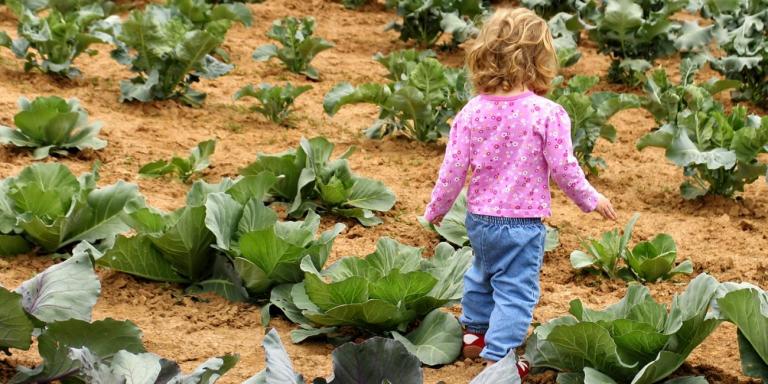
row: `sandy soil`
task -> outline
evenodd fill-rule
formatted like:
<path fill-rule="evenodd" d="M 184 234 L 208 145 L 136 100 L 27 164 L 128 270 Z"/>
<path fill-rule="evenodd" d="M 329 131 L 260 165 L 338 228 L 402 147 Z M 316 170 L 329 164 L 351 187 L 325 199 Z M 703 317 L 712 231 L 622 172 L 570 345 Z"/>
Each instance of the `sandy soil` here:
<path fill-rule="evenodd" d="M 276 152 L 295 147 L 302 136 L 324 135 L 336 143 L 338 152 L 353 144 L 360 149 L 351 161 L 355 172 L 382 179 L 400 198 L 395 208 L 384 216 L 384 224 L 369 230 L 347 220 L 348 230 L 336 240 L 331 261 L 345 255 L 363 255 L 371 251 L 378 237 L 387 235 L 405 243 L 432 249 L 439 239 L 422 229 L 416 220 L 427 202 L 445 148 L 441 145 L 423 145 L 396 139 L 373 141 L 362 138 L 359 132 L 375 118 L 377 109 L 367 106 L 348 106 L 332 119 L 322 113 L 321 97 L 337 82 L 383 81 L 384 70 L 371 60 L 372 54 L 406 47 L 393 32 L 384 32 L 384 25 L 395 17 L 378 4 L 356 11 L 345 10 L 338 4 L 322 0 L 271 0 L 253 5 L 254 27 L 235 26 L 230 32 L 225 46 L 237 67 L 232 74 L 215 81 L 204 81 L 197 87 L 209 95 L 204 109 L 190 109 L 171 102 L 119 104 L 119 81 L 132 75 L 109 58 L 106 46 L 96 58 L 82 57 L 76 62 L 86 76 L 75 82 L 55 81 L 37 72 L 23 73 L 22 64 L 6 50 L 0 50 L 0 123 L 10 125 L 19 96 L 56 95 L 79 98 L 92 116 L 106 124 L 102 135 L 110 142 L 106 150 L 61 160 L 76 172 L 87 171 L 96 159 L 102 162 L 101 172 L 104 185 L 121 179 L 137 183 L 151 205 L 168 210 L 181 206 L 188 186 L 175 181 L 138 179 L 137 171 L 142 163 L 183 153 L 203 139 L 216 138 L 219 144 L 211 168 L 203 177 L 209 181 L 236 174 L 238 169 L 254 159 L 257 152 Z M 684 202 L 676 190 L 683 176 L 679 169 L 665 161 L 662 151 L 652 149 L 639 152 L 633 148 L 636 140 L 655 126 L 651 116 L 642 109 L 621 112 L 611 120 L 619 130 L 619 140 L 613 145 L 601 143 L 596 150 L 611 166 L 592 181 L 597 188 L 612 199 L 624 223 L 634 211 L 643 213 L 633 236 L 641 240 L 663 231 L 677 239 L 680 256 L 693 260 L 697 272 L 707 272 L 722 280 L 746 280 L 768 288 L 768 187 L 763 179 L 749 186 L 739 202 L 716 198 L 698 202 Z M 94 318 L 130 319 L 142 328 L 148 350 L 179 362 L 188 370 L 213 355 L 237 352 L 242 361 L 220 382 L 237 384 L 264 368 L 260 344 L 265 330 L 259 325 L 259 306 L 247 304 L 231 304 L 217 297 L 186 297 L 179 286 L 141 281 L 123 274 L 99 270 L 104 290 L 95 310 Z M 557 190 L 553 200 L 555 214 L 548 222 L 560 229 L 562 246 L 547 256 L 542 276 L 543 295 L 534 317 L 538 323 L 566 313 L 569 300 L 579 297 L 591 306 L 601 307 L 617 300 L 625 293 L 625 285 L 573 274 L 567 255 L 579 246 L 580 239 L 594 236 L 614 226 L 595 215 L 584 215 Z M 257 46 L 268 42 L 264 34 L 273 19 L 288 16 L 314 15 L 318 20 L 317 34 L 336 43 L 336 48 L 319 55 L 313 63 L 321 73 L 322 81 L 313 83 L 283 70 L 277 62 L 257 63 L 250 56 Z M 248 102 L 231 102 L 234 91 L 249 83 L 280 83 L 310 84 L 315 88 L 298 99 L 296 128 L 286 130 L 247 110 Z M 680 373 L 705 373 L 711 382 L 736 383 L 751 382 L 741 375 L 734 327 L 723 325 L 693 353 Z M 327 376 L 331 369 L 331 345 L 314 342 L 287 346 L 298 370 L 309 377 Z M 54 262 L 49 258 L 36 255 L 0 259 L 0 284 L 12 288 Z M 484 367 L 478 362 L 462 361 L 437 369 L 425 369 L 426 382 L 466 383 Z M 584 58 L 566 73 L 604 74 L 609 64 L 606 58 L 597 54 L 589 42 L 584 42 Z M 0 147 L 0 177 L 12 176 L 33 161 L 28 153 Z M 0 381 L 12 371 L 12 366 L 37 363 L 36 354 L 20 352 L 0 359 Z M 665 302 L 683 289 L 689 278 L 649 286 L 657 298 Z M 5 10 L 0 10 L 0 29 L 15 32 L 15 19 Z M 446 63 L 461 65 L 463 52 L 440 53 Z M 272 323 L 286 340 L 292 324 L 276 318 Z M 555 382 L 553 373 L 534 376 L 536 382 Z M 665 60 L 660 64 L 674 72 L 678 60 Z M 324 218 L 323 226 L 332 226 L 332 219 Z M 614 86 L 600 85 L 604 89 L 621 90 Z"/>

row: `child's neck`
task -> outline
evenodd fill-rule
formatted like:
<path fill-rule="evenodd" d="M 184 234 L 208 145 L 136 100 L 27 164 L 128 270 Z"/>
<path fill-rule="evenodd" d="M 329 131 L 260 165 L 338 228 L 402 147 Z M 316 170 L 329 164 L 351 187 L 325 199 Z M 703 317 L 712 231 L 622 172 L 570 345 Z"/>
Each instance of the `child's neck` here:
<path fill-rule="evenodd" d="M 497 96 L 508 97 L 515 96 L 528 92 L 528 88 L 524 86 L 523 87 L 517 88 L 507 92 L 495 92 L 489 95 L 495 96 Z"/>

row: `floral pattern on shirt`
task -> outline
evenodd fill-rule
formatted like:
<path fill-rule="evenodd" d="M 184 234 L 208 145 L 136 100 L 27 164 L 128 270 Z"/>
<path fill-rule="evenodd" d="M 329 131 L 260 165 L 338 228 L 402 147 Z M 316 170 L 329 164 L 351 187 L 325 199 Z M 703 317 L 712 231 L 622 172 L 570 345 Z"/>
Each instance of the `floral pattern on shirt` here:
<path fill-rule="evenodd" d="M 550 177 L 585 213 L 596 208 L 598 193 L 588 182 L 573 153 L 570 130 L 570 120 L 565 110 L 558 104 L 529 92 L 518 95 L 510 96 L 481 95 L 470 100 L 454 119 L 443 163 L 429 204 L 426 209 L 425 218 L 431 220 L 448 212 L 464 185 L 469 169 L 471 176 L 468 191 L 468 210 L 476 214 L 509 217 L 545 217 L 551 215 Z"/>

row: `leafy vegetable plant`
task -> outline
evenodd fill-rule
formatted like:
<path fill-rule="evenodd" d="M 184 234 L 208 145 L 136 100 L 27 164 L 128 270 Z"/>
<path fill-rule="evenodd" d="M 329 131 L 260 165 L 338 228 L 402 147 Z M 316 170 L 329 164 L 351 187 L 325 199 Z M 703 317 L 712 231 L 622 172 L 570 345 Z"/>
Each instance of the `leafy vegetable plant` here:
<path fill-rule="evenodd" d="M 604 139 L 610 142 L 614 142 L 616 138 L 616 128 L 608 122 L 613 115 L 622 110 L 641 106 L 640 98 L 631 94 L 619 94 L 612 92 L 594 92 L 588 95 L 587 92 L 599 82 L 599 78 L 595 76 L 576 75 L 565 83 L 563 78 L 559 77 L 554 80 L 552 91 L 546 96 L 563 106 L 568 113 L 571 121 L 571 133 L 575 155 L 581 165 L 591 173 L 597 175 L 600 169 L 607 166 L 602 158 L 593 156 L 592 153 L 599 139 Z"/>
<path fill-rule="evenodd" d="M 0 45 L 11 49 L 15 56 L 26 61 L 24 68 L 26 72 L 37 68 L 45 73 L 72 79 L 80 76 L 82 72 L 73 66 L 73 61 L 82 54 L 94 55 L 98 52 L 88 47 L 96 43 L 108 43 L 112 41 L 111 37 L 103 32 L 91 31 L 91 27 L 105 16 L 101 6 L 94 4 L 84 8 L 64 13 L 56 9 L 50 10 L 46 16 L 38 16 L 28 9 L 24 10 L 19 21 L 18 38 L 13 40 L 4 32 L 0 31 Z"/>
<path fill-rule="evenodd" d="M 159 177 L 170 174 L 176 173 L 183 183 L 189 182 L 192 177 L 200 173 L 210 166 L 210 156 L 215 152 L 216 140 L 208 140 L 200 143 L 190 151 L 189 157 L 185 159 L 174 155 L 170 161 L 164 160 L 158 160 L 147 164 L 141 167 L 139 174 L 146 177 Z"/>
<path fill-rule="evenodd" d="M 98 265 L 152 280 L 190 284 L 203 282 L 212 277 L 217 257 L 212 245 L 216 243 L 218 235 L 224 242 L 224 234 L 227 227 L 219 226 L 220 220 L 236 220 L 242 214 L 238 209 L 252 199 L 260 202 L 274 178 L 267 175 L 242 178 L 236 181 L 224 178 L 220 184 L 210 184 L 200 181 L 195 182 L 187 195 L 186 205 L 170 213 L 166 213 L 147 208 L 139 210 L 131 214 L 131 224 L 137 234 L 130 237 L 123 236 L 118 237 L 113 247 L 98 257 Z M 240 298 L 247 297 L 237 285 L 231 282 L 224 282 L 217 275 L 216 284 L 223 289 L 237 293 Z M 229 203 L 215 204 L 225 200 Z M 211 228 L 218 232 L 216 236 Z"/>
<path fill-rule="evenodd" d="M 315 27 L 315 20 L 311 16 L 299 19 L 292 17 L 287 17 L 273 22 L 271 29 L 267 33 L 268 37 L 281 43 L 282 47 L 271 44 L 260 46 L 253 54 L 253 58 L 258 61 L 267 61 L 273 58 L 278 58 L 292 72 L 304 75 L 313 80 L 319 80 L 319 72 L 313 67 L 309 65 L 317 54 L 333 47 L 333 43 L 313 35 Z"/>
<path fill-rule="evenodd" d="M 448 242 L 458 247 L 471 246 L 467 232 L 465 221 L 467 216 L 466 190 L 463 190 L 449 211 L 445 216 L 439 225 L 434 225 L 426 221 L 423 217 L 419 217 L 419 222 L 424 228 L 435 232 Z M 558 230 L 545 224 L 547 231 L 545 245 L 545 252 L 551 252 L 559 246 L 559 234 Z"/>
<path fill-rule="evenodd" d="M 532 10 L 542 17 L 547 19 L 551 19 L 554 16 L 561 13 L 567 13 L 571 14 L 578 13 L 583 8 L 593 2 L 590 1 L 580 0 L 523 0 L 519 3 L 525 7 Z"/>
<path fill-rule="evenodd" d="M 579 299 L 570 302 L 570 316 L 557 318 L 536 328 L 527 342 L 526 353 L 533 366 L 553 368 L 561 372 L 557 381 L 561 383 L 621 383 L 648 384 L 661 382 L 680 367 L 691 352 L 719 325 L 720 321 L 711 316 L 710 301 L 714 298 L 719 285 L 716 279 L 704 273 L 692 280 L 684 292 L 674 297 L 670 308 L 654 301 L 646 287 L 634 284 L 629 286 L 626 296 L 619 302 L 601 311 L 587 309 Z M 705 378 L 675 378 L 667 382 L 705 383 Z"/>
<path fill-rule="evenodd" d="M 387 29 L 392 29 L 400 33 L 400 40 L 405 41 L 414 40 L 422 47 L 430 47 L 436 44 L 444 33 L 451 34 L 451 41 L 447 47 L 455 47 L 477 33 L 476 22 L 485 14 L 486 10 L 481 0 L 387 0 L 387 6 L 396 9 L 398 16 L 403 20 L 390 23 Z"/>
<path fill-rule="evenodd" d="M 443 136 L 447 136 L 450 130 L 449 120 L 466 104 L 470 97 L 468 76 L 465 70 L 446 67 L 434 58 L 426 57 L 418 57 L 418 63 L 397 59 L 390 62 L 394 56 L 378 58 L 386 66 L 396 72 L 391 72 L 390 77 L 401 79 L 388 84 L 368 83 L 355 87 L 348 83 L 339 83 L 324 98 L 323 104 L 325 112 L 333 117 L 343 105 L 363 103 L 373 104 L 379 107 L 379 118 L 364 132 L 369 138 L 378 138 L 397 133 L 422 142 L 432 142 Z"/>
<path fill-rule="evenodd" d="M 561 69 L 576 64 L 581 57 L 581 53 L 578 48 L 579 34 L 583 27 L 582 23 L 577 15 L 562 12 L 554 15 L 548 21 L 548 26 L 553 36 L 553 40 L 557 55 L 558 64 Z"/>
<path fill-rule="evenodd" d="M 742 372 L 748 376 L 768 380 L 768 293 L 756 286 L 748 284 L 723 283 L 718 293 L 717 304 L 718 318 L 734 323 L 738 328 L 737 333 L 739 349 L 741 357 Z"/>
<path fill-rule="evenodd" d="M 706 0 L 699 3 L 703 5 L 701 13 L 715 21 L 715 35 L 719 48 L 725 52 L 725 56 L 711 61 L 711 66 L 729 79 L 734 79 L 740 81 L 741 85 L 737 91 L 732 94 L 736 100 L 750 100 L 759 105 L 768 106 L 768 44 L 766 40 L 767 29 L 763 26 L 768 21 L 767 2 L 763 0 L 749 1 L 722 1 Z"/>
<path fill-rule="evenodd" d="M 677 274 L 689 274 L 693 272 L 692 264 L 688 259 L 675 267 L 677 253 L 674 240 L 668 234 L 659 234 L 649 241 L 640 242 L 630 249 L 629 244 L 634 226 L 639 218 L 639 214 L 634 214 L 620 236 L 618 229 L 603 233 L 601 239 L 590 239 L 582 244 L 586 251 L 577 250 L 572 252 L 570 258 L 572 266 L 576 269 L 591 269 L 605 274 L 612 278 L 621 278 L 625 280 L 638 280 L 648 282 L 655 282 L 661 279 L 667 280 Z M 619 267 L 622 260 L 626 263 L 628 267 Z"/>
<path fill-rule="evenodd" d="M 83 240 L 93 242 L 111 238 L 130 229 L 126 222 L 128 215 L 144 206 L 144 201 L 135 185 L 119 181 L 115 184 L 100 188 L 96 188 L 98 173 L 86 173 L 76 178 L 66 166 L 55 163 L 37 163 L 27 167 L 16 176 L 0 180 L 0 250 L 12 254 L 29 252 L 33 244 L 50 254 L 69 245 Z"/>
<path fill-rule="evenodd" d="M 712 36 L 712 26 L 701 27 L 695 22 L 680 23 L 668 17 L 688 6 L 689 0 L 645 0 L 637 2 L 628 0 L 608 0 L 601 2 L 597 12 L 591 20 L 594 24 L 594 28 L 589 28 L 589 38 L 596 42 L 600 52 L 610 55 L 612 60 L 607 79 L 613 82 L 637 85 L 641 83 L 643 73 L 650 68 L 655 59 L 672 55 L 679 51 L 688 52 L 700 49 L 708 44 Z"/>
<path fill-rule="evenodd" d="M 729 197 L 744 190 L 744 186 L 755 181 L 768 170 L 768 165 L 758 159 L 760 154 L 768 152 L 768 118 L 748 115 L 746 109 L 740 106 L 734 107 L 730 113 L 726 113 L 722 104 L 714 99 L 713 95 L 738 85 L 734 80 L 723 80 L 697 85 L 693 84 L 693 75 L 696 69 L 696 64 L 685 60 L 681 66 L 682 79 L 679 85 L 672 84 L 663 69 L 656 71 L 646 82 L 647 98 L 645 106 L 661 125 L 659 129 L 644 136 L 637 143 L 637 148 L 655 147 L 664 148 L 667 159 L 684 169 L 684 174 L 689 178 L 679 187 L 685 199 L 693 199 L 709 194 Z"/>
<path fill-rule="evenodd" d="M 330 160 L 334 145 L 322 136 L 310 139 L 302 138 L 298 149 L 276 154 L 259 154 L 257 160 L 240 171 L 243 176 L 257 175 L 267 170 L 280 178 L 270 189 L 270 194 L 278 200 L 289 203 L 288 214 L 293 217 L 302 217 L 309 211 L 318 210 L 356 219 L 365 226 L 381 224 L 381 219 L 375 216 L 374 211 L 384 212 L 391 209 L 395 202 L 395 196 L 382 182 L 356 175 L 351 172 L 347 159 L 355 151 L 353 146 L 337 159 Z"/>
<path fill-rule="evenodd" d="M 337 348 L 332 353 L 333 367 L 332 379 L 315 378 L 311 383 L 318 384 L 349 384 L 384 383 L 421 384 L 423 380 L 423 374 L 419 361 L 404 348 L 402 344 L 394 340 L 378 337 L 374 337 L 359 344 L 347 343 Z M 294 384 L 302 384 L 306 382 L 303 376 L 295 372 L 290 357 L 286 351 L 276 331 L 272 328 L 264 338 L 262 345 L 265 351 L 266 368 L 257 375 L 248 380 L 243 384 L 289 383 Z"/>
<path fill-rule="evenodd" d="M 209 5 L 202 1 L 176 0 L 164 6 L 151 4 L 143 10 L 132 11 L 122 25 L 112 25 L 113 32 L 116 36 L 118 48 L 112 53 L 118 62 L 129 66 L 132 71 L 138 74 L 135 78 L 121 82 L 121 101 L 137 101 L 146 102 L 154 100 L 177 99 L 190 106 L 199 106 L 205 101 L 205 94 L 191 88 L 193 83 L 198 82 L 200 78 L 214 79 L 230 72 L 234 66 L 219 61 L 212 55 L 216 53 L 233 21 L 250 23 L 250 13 L 244 20 L 245 14 L 232 11 L 233 4 Z"/>
<path fill-rule="evenodd" d="M 292 335 L 296 343 L 309 336 L 334 332 L 338 326 L 353 326 L 372 333 L 401 332 L 407 330 L 410 324 L 444 305 L 457 301 L 462 296 L 463 276 L 471 261 L 471 251 L 468 247 L 456 251 L 447 243 L 439 244 L 432 259 L 422 259 L 422 249 L 406 246 L 386 237 L 377 242 L 376 251 L 364 258 L 348 257 L 341 259 L 323 271 L 315 269 L 310 257 L 304 257 L 301 266 L 305 274 L 304 282 L 289 287 L 273 289 L 270 302 L 283 311 L 289 319 L 303 328 Z M 404 336 L 397 334 L 396 338 L 402 341 L 408 341 L 409 350 L 417 354 L 423 362 L 430 364 L 443 364 L 452 361 L 459 355 L 461 333 L 460 326 L 454 318 L 446 319 L 436 314 L 424 319 L 424 328 Z M 429 347 L 419 345 L 434 342 L 437 336 L 434 332 L 448 333 L 446 342 L 453 347 L 438 356 L 429 351 Z"/>
<path fill-rule="evenodd" d="M 251 109 L 267 117 L 269 120 L 278 124 L 285 124 L 293 111 L 292 107 L 297 97 L 311 89 L 311 86 L 303 86 L 295 87 L 288 82 L 284 87 L 265 84 L 261 84 L 255 88 L 251 84 L 242 88 L 234 95 L 234 99 L 238 100 L 245 97 L 254 97 L 259 101 L 259 105 L 255 105 Z"/>
<path fill-rule="evenodd" d="M 0 144 L 11 144 L 18 147 L 34 148 L 33 158 L 40 159 L 47 157 L 52 150 L 54 154 L 67 155 L 69 150 L 80 150 L 89 149 L 98 150 L 104 148 L 107 142 L 97 137 L 102 124 L 98 122 L 89 122 L 87 112 L 81 108 L 77 99 L 65 100 L 56 96 L 50 97 L 38 97 L 31 101 L 23 97 L 18 102 L 21 111 L 14 116 L 15 128 L 0 126 Z"/>

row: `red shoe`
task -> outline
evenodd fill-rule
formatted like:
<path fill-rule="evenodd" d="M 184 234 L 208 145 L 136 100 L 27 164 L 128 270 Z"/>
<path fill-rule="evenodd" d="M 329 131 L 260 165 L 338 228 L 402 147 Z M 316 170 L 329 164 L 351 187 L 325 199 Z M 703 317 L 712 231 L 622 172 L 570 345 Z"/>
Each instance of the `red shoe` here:
<path fill-rule="evenodd" d="M 475 333 L 464 330 L 462 341 L 463 339 L 462 355 L 466 358 L 474 359 L 479 357 L 481 353 L 485 346 L 484 334 Z"/>
<path fill-rule="evenodd" d="M 521 381 L 522 381 L 527 377 L 530 372 L 531 366 L 530 362 L 523 356 L 519 356 L 517 362 L 516 366 L 517 364 L 518 371 Z"/>

